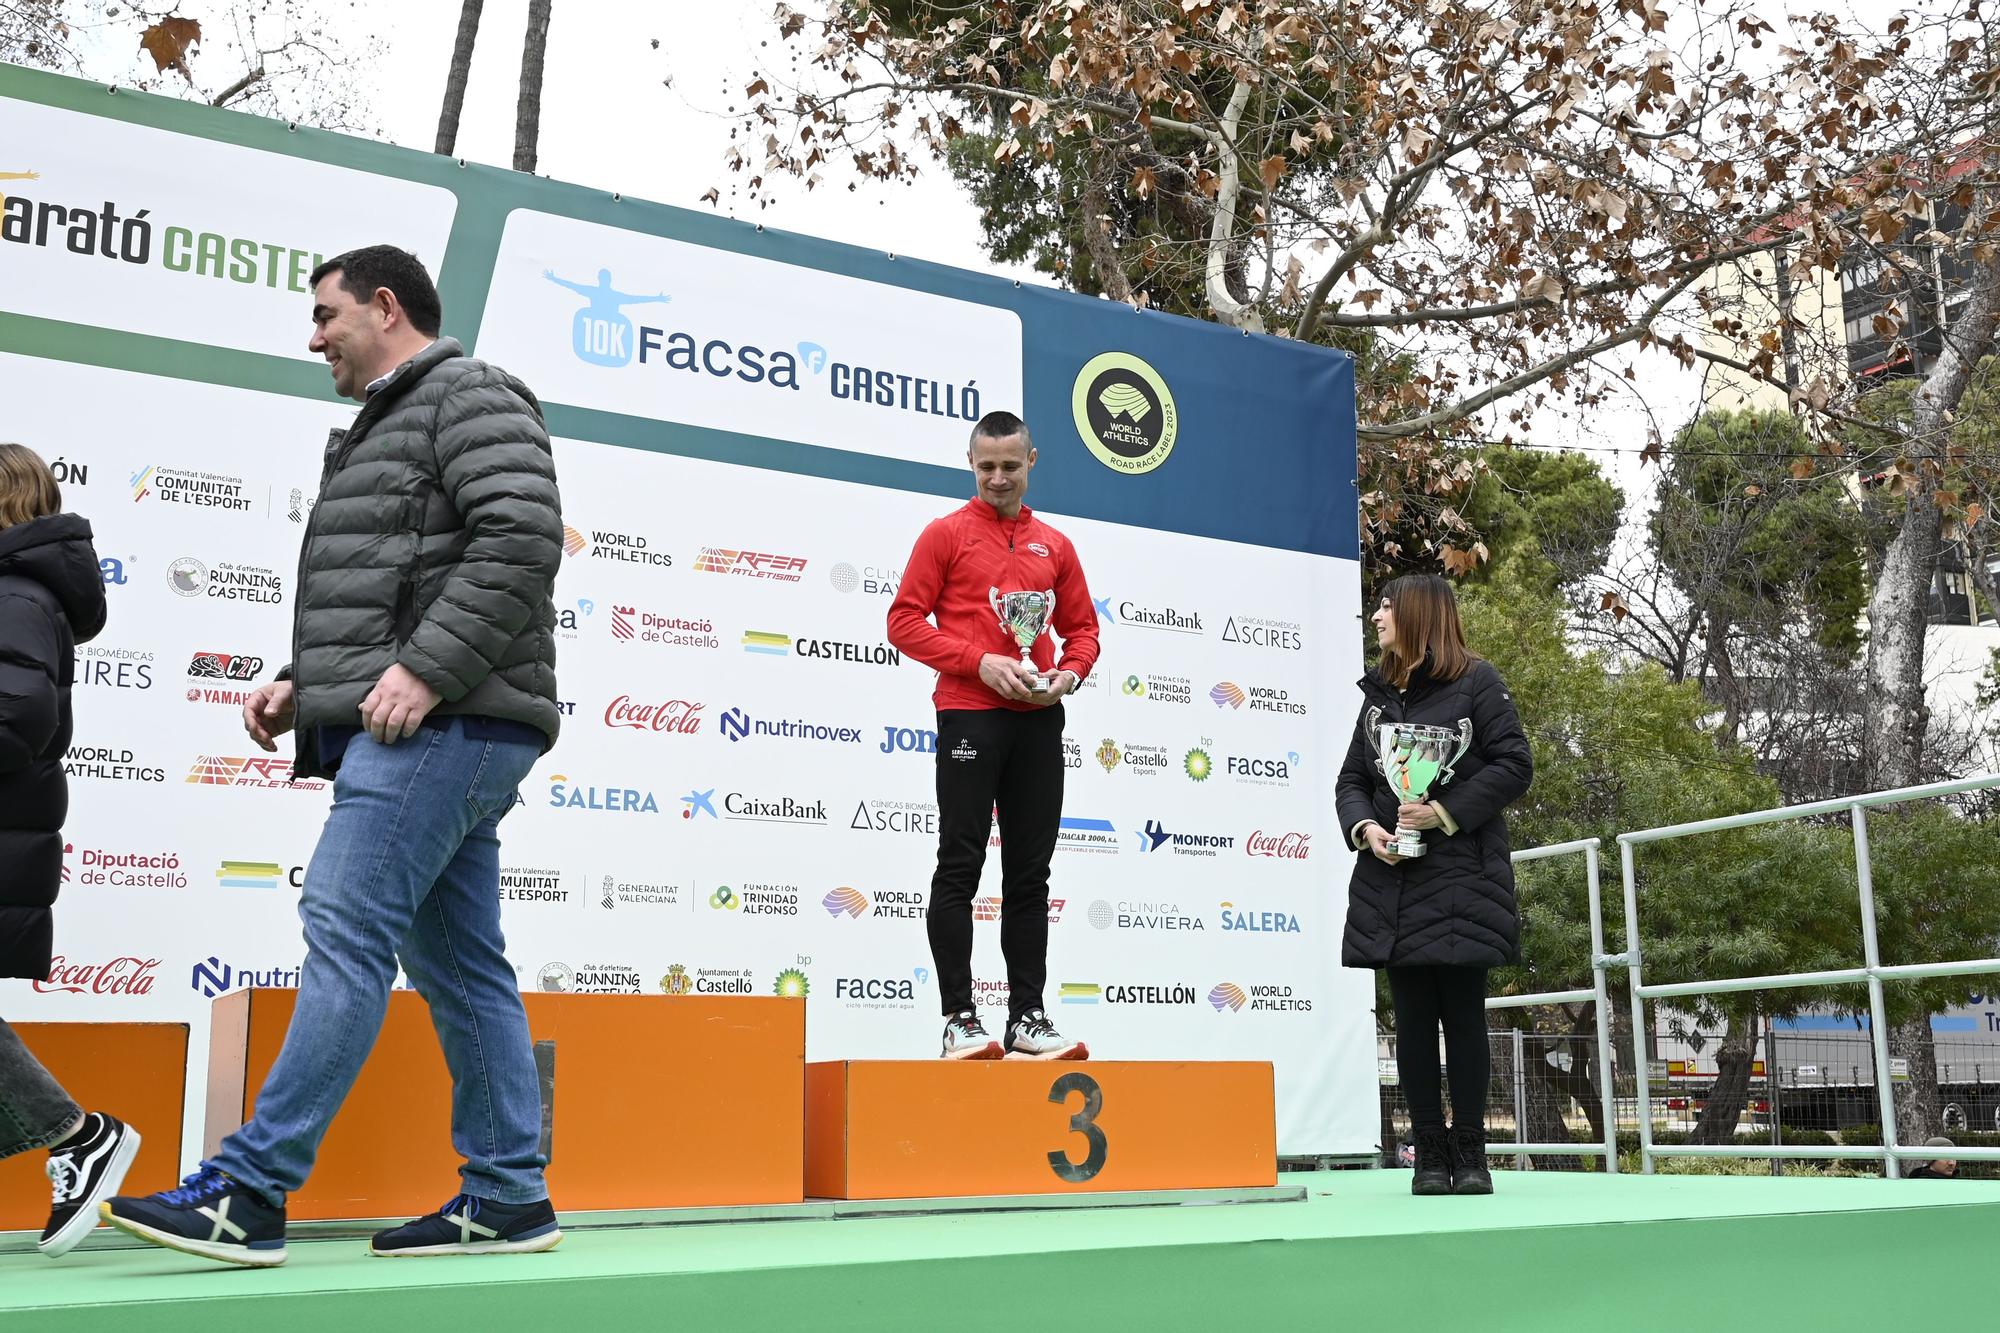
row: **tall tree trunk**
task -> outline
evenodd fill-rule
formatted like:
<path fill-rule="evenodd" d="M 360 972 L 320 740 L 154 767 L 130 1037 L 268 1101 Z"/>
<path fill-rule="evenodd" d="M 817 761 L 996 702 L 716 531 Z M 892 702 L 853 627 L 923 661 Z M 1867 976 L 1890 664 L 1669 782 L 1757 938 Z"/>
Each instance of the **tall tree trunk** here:
<path fill-rule="evenodd" d="M 1723 1042 L 1716 1053 L 1718 1073 L 1689 1141 L 1703 1146 L 1734 1143 L 1737 1125 L 1746 1106 L 1757 1038 L 1755 1028 L 1747 1026 L 1742 1018 L 1731 1016 Z"/>
<path fill-rule="evenodd" d="M 532 174 L 536 168 L 546 43 L 551 17 L 552 0 L 529 0 L 528 17 L 521 70 L 513 169 Z"/>
<path fill-rule="evenodd" d="M 1919 1015 L 1892 1025 L 1889 1031 L 1889 1046 L 1893 1056 L 1908 1060 L 1909 1081 L 1896 1086 L 1896 1139 L 1901 1145 L 1920 1144 L 1928 1137 L 1940 1132 L 1942 1098 L 1939 1090 L 1935 1044 L 1928 1014 Z M 1889 1071 L 1878 1071 L 1877 1077 L 1889 1077 Z"/>
<path fill-rule="evenodd" d="M 434 151 L 441 155 L 453 155 L 469 74 L 469 69 L 483 7 L 483 0 L 462 0 L 461 12 L 450 63 Z"/>
<path fill-rule="evenodd" d="M 1926 719 L 1922 674 L 1929 595 L 1942 545 L 1942 512 L 1936 496 L 1936 466 L 1946 454 L 1951 421 L 1979 359 L 1991 348 L 2000 319 L 2000 246 L 1990 258 L 1973 270 L 1967 307 L 1944 336 L 1939 356 L 1918 383 L 1910 403 L 1908 456 L 1916 468 L 1901 523 L 1886 553 L 1870 599 L 1866 666 L 1870 706 L 1865 715 L 1865 748 L 1870 787 L 1878 790 L 1913 785 L 1921 780 Z M 1982 235 L 1992 219 L 1994 200 L 1984 192 L 1959 232 L 1962 240 Z"/>

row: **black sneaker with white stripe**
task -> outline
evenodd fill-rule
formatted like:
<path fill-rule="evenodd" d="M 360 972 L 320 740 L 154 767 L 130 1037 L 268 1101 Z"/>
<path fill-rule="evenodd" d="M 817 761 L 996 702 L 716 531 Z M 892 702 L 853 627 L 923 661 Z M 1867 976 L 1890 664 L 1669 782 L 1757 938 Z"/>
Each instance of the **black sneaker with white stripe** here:
<path fill-rule="evenodd" d="M 98 1205 L 118 1190 L 140 1146 L 142 1136 L 110 1115 L 90 1113 L 68 1140 L 50 1150 L 46 1169 L 52 1185 L 52 1212 L 37 1247 L 40 1253 L 53 1258 L 69 1253 L 99 1222 Z"/>
<path fill-rule="evenodd" d="M 555 1212 L 548 1199 L 526 1204 L 507 1204 L 460 1193 L 431 1214 L 374 1235 L 369 1253 L 383 1257 L 413 1257 L 447 1255 L 541 1252 L 554 1248 L 562 1239 Z"/>
<path fill-rule="evenodd" d="M 181 1252 L 226 1263 L 254 1267 L 275 1266 L 285 1262 L 285 1212 L 217 1168 L 204 1167 L 185 1179 L 180 1188 L 142 1197 L 116 1197 L 101 1204 L 99 1212 L 105 1222 L 142 1240 Z"/>

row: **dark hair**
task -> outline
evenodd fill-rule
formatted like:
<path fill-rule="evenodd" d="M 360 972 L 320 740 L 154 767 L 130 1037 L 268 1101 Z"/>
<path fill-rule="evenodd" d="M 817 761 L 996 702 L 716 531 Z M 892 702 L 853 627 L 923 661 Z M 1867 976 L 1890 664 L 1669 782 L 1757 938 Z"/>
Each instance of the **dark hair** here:
<path fill-rule="evenodd" d="M 308 283 L 315 288 L 329 273 L 342 273 L 341 289 L 359 302 L 370 302 L 376 289 L 386 288 L 393 293 L 413 328 L 422 335 L 435 338 L 441 326 L 441 299 L 429 274 L 416 256 L 391 245 L 376 245 L 354 249 L 321 262 L 312 272 Z"/>
<path fill-rule="evenodd" d="M 973 428 L 969 440 L 969 448 L 982 439 L 997 440 L 1017 435 L 1021 436 L 1026 447 L 1033 449 L 1032 437 L 1024 420 L 1014 413 L 1003 410 L 996 410 L 983 415 Z"/>
<path fill-rule="evenodd" d="M 1452 587 L 1445 579 L 1434 575 L 1413 574 L 1395 578 L 1384 589 L 1381 597 L 1389 603 L 1395 622 L 1393 643 L 1383 651 L 1379 669 L 1381 676 L 1400 689 L 1406 687 L 1415 668 L 1424 664 L 1433 678 L 1446 681 L 1459 679 L 1478 658 L 1467 647 Z"/>

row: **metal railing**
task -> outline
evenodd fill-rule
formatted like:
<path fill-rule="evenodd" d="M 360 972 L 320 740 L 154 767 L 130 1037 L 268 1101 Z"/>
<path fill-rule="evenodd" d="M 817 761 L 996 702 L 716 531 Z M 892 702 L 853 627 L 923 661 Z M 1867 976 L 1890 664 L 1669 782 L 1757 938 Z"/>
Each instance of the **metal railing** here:
<path fill-rule="evenodd" d="M 2000 972 L 2000 957 L 1921 964 L 1883 965 L 1880 959 L 1866 810 L 1876 807 L 2000 786 L 2000 774 L 1989 773 L 1963 779 L 1619 834 L 1627 946 L 1624 954 L 1601 958 L 1601 905 L 1592 885 L 1593 968 L 1601 990 L 1605 965 L 1627 968 L 1634 1041 L 1633 1070 L 1640 1113 L 1638 1127 L 1642 1172 L 1652 1173 L 1656 1156 L 1701 1156 L 1761 1158 L 1844 1158 L 1882 1161 L 1887 1177 L 1899 1177 L 1899 1159 L 1935 1156 L 1936 1149 L 1897 1143 L 1894 1094 L 1888 1046 L 1884 981 Z M 1883 1140 L 1882 1146 L 1658 1145 L 1652 1139 L 1645 1000 L 1681 996 L 1844 984 L 1866 983 L 1875 1071 L 1874 1083 Z M 1852 823 L 1864 965 L 1853 968 L 1663 984 L 1644 983 L 1634 848 L 1642 844 L 1838 813 L 1846 813 Z M 1968 1160 L 2000 1160 L 2000 1148 L 1956 1148 L 1952 1156 Z M 1535 850 L 1553 855 L 1575 844 Z"/>
<path fill-rule="evenodd" d="M 1594 837 L 1513 852 L 1511 859 L 1515 864 L 1580 853 L 1585 857 L 1591 934 L 1592 986 L 1587 989 L 1490 997 L 1484 1002 L 1487 1010 L 1571 1003 L 1594 1003 L 1596 1015 L 1596 1043 L 1605 1141 L 1600 1144 L 1569 1142 L 1558 1144 L 1526 1143 L 1488 1143 L 1488 1155 L 1514 1155 L 1519 1158 L 1537 1155 L 1596 1156 L 1603 1158 L 1607 1174 L 1617 1172 L 1617 1135 L 1610 1036 L 1611 1018 L 1607 970 L 1620 956 L 1605 955 L 1599 852 L 1600 839 Z M 1517 1104 L 1516 1138 L 1525 1133 L 1525 1117 Z"/>

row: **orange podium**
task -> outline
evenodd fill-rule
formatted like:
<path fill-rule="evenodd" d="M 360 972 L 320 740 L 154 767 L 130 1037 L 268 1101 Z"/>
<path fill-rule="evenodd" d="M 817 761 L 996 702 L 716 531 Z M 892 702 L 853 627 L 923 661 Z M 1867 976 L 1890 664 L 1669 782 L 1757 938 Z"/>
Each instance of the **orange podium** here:
<path fill-rule="evenodd" d="M 928 1061 L 813 1062 L 806 1074 L 806 1184 L 810 1196 L 847 1200 L 1049 1194 L 1273 1186 L 1277 1176 L 1273 1073 L 1267 1062 Z"/>
<path fill-rule="evenodd" d="M 652 1209 L 802 1202 L 805 1003 L 788 997 L 529 994 L 523 996 L 543 1082 L 551 1196 L 560 1210 Z M 415 1217 L 433 1208 L 457 1187 L 459 1158 L 450 1139 L 450 1079 L 425 1005 L 415 992 L 396 991 L 382 1033 L 349 1098 L 331 1124 L 309 1181 L 287 1201 L 293 1220 Z M 206 1153 L 246 1119 L 290 1023 L 296 990 L 258 989 L 227 994 L 213 1003 Z"/>
<path fill-rule="evenodd" d="M 143 1194 L 171 1188 L 178 1182 L 183 1131 L 189 1031 L 187 1025 L 167 1023 L 25 1022 L 11 1024 L 25 1045 L 84 1109 L 106 1111 L 134 1127 L 141 1135 L 141 1148 L 120 1189 L 125 1194 Z M 27 1152 L 0 1161 L 0 1230 L 40 1230 L 49 1217 L 50 1191 L 44 1152 Z"/>

